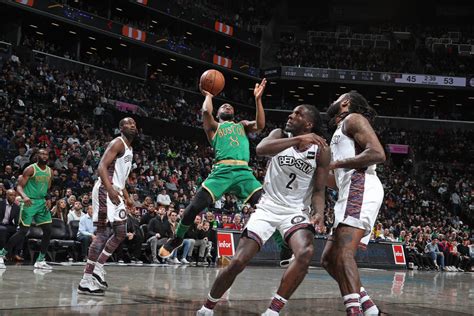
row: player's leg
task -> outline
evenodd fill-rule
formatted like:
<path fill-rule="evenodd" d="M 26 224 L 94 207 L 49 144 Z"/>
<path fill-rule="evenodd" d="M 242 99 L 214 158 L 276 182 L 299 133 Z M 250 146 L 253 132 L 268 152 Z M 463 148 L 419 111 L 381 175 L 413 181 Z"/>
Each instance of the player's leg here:
<path fill-rule="evenodd" d="M 294 254 L 295 258 L 289 265 L 282 278 L 279 287 L 270 304 L 270 305 L 264 315 L 278 315 L 280 311 L 285 305 L 287 301 L 298 287 L 300 285 L 308 271 L 309 265 L 313 256 L 314 250 L 313 241 L 314 237 L 314 233 L 309 229 L 302 228 L 297 230 L 289 237 L 288 242 Z"/>
<path fill-rule="evenodd" d="M 214 308 L 224 293 L 230 288 L 238 274 L 242 272 L 249 262 L 260 249 L 259 244 L 254 240 L 243 235 L 240 239 L 235 255 L 228 266 L 221 270 L 214 282 L 206 301 L 202 308 L 198 311 L 197 315 L 212 315 Z"/>
<path fill-rule="evenodd" d="M 41 227 L 43 234 L 41 240 L 40 248 L 40 252 L 35 263 L 34 267 L 41 269 L 52 270 L 52 267 L 45 262 L 45 258 L 50 241 L 51 237 L 52 220 L 50 211 L 46 207 L 46 205 L 42 205 L 42 209 L 39 209 L 37 213 L 34 216 L 35 221 L 39 227 Z"/>
<path fill-rule="evenodd" d="M 203 210 L 213 203 L 213 198 L 209 192 L 205 188 L 200 188 L 195 197 L 191 201 L 184 211 L 183 217 L 176 229 L 176 233 L 175 237 L 171 238 L 160 248 L 159 253 L 160 258 L 169 258 L 174 250 L 178 248 L 182 245 L 184 238 L 185 234 L 193 222 L 196 216 Z"/>

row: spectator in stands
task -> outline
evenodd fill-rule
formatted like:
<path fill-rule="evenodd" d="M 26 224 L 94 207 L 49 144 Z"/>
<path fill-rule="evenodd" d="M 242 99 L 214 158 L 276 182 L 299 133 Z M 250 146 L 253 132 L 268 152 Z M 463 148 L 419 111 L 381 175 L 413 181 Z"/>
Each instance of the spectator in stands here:
<path fill-rule="evenodd" d="M 4 171 L 0 176 L 1 181 L 4 185 L 4 188 L 8 190 L 9 189 L 13 189 L 15 188 L 16 178 L 13 173 L 13 169 L 11 165 L 10 164 L 6 164 L 4 170 Z"/>
<path fill-rule="evenodd" d="M 470 251 L 470 240 L 466 237 L 461 244 L 457 246 L 460 254 L 460 259 L 461 261 L 460 268 L 465 271 L 472 271 L 472 267 L 474 262 L 474 256 L 471 256 Z"/>
<path fill-rule="evenodd" d="M 226 229 L 232 229 L 233 225 L 234 224 L 230 223 L 229 216 L 227 214 L 223 214 L 221 217 L 221 222 L 219 224 L 219 228 Z"/>
<path fill-rule="evenodd" d="M 194 224 L 189 228 L 195 228 L 194 235 L 188 234 L 188 236 L 193 236 L 195 240 L 194 246 L 199 248 L 198 255 L 198 264 L 200 263 L 204 263 L 205 259 L 206 252 L 209 246 L 209 239 L 207 235 L 208 233 L 204 229 L 201 217 L 199 215 L 195 217 Z M 190 254 L 190 256 L 193 256 L 193 249 Z M 210 224 L 207 221 L 208 225 Z"/>
<path fill-rule="evenodd" d="M 90 204 L 87 208 L 86 214 L 80 217 L 79 223 L 79 227 L 77 235 L 77 240 L 81 242 L 82 256 L 84 261 L 87 256 L 89 247 L 92 242 L 96 237 L 94 234 L 96 229 L 93 224 L 93 218 L 92 220 L 93 213 L 93 209 Z M 75 203 L 80 203 L 79 201 Z"/>
<path fill-rule="evenodd" d="M 173 232 L 170 224 L 168 220 L 165 215 L 166 214 L 166 210 L 165 206 L 159 205 L 157 215 L 149 222 L 148 227 L 148 238 L 147 242 L 151 246 L 152 258 L 153 263 L 162 263 L 157 256 L 157 247 L 161 247 L 167 240 L 173 236 Z"/>
<path fill-rule="evenodd" d="M 68 224 L 72 221 L 76 220 L 79 221 L 80 219 L 84 214 L 82 210 L 84 210 L 80 201 L 75 201 L 74 204 L 73 208 L 69 211 L 67 218 L 67 222 Z"/>
<path fill-rule="evenodd" d="M 239 230 L 239 231 L 243 229 L 243 226 L 241 222 L 241 215 L 239 214 L 235 214 L 234 217 L 233 221 L 233 225 L 232 229 Z"/>
<path fill-rule="evenodd" d="M 154 204 L 153 203 L 149 205 L 148 204 L 145 215 L 144 214 L 141 218 L 140 225 L 149 224 L 149 223 L 152 219 L 156 217 L 157 211 L 157 210 Z"/>
<path fill-rule="evenodd" d="M 66 202 L 64 199 L 60 199 L 56 201 L 56 205 L 51 209 L 52 217 L 61 219 L 63 222 L 68 223 L 68 211 L 67 207 Z"/>
<path fill-rule="evenodd" d="M 140 210 L 136 209 L 130 210 L 129 208 L 127 218 L 127 236 L 125 239 L 116 251 L 118 259 L 128 262 L 134 262 L 137 264 L 141 264 L 144 262 L 141 260 L 142 252 L 142 243 L 144 242 L 145 238 L 142 231 L 140 227 Z M 129 258 L 125 258 L 123 248 L 126 247 L 127 251 L 126 256 Z"/>
<path fill-rule="evenodd" d="M 218 226 L 218 223 L 216 219 L 214 214 L 212 212 L 208 211 L 209 212 L 206 212 L 205 220 L 210 223 L 210 227 L 215 228 L 219 227 Z"/>
<path fill-rule="evenodd" d="M 445 270 L 445 258 L 443 253 L 439 250 L 438 245 L 439 240 L 437 238 L 433 238 L 430 243 L 427 243 L 425 247 L 425 252 L 430 255 L 431 258 L 436 268 L 438 269 L 440 268 L 442 272 L 443 271 Z"/>
<path fill-rule="evenodd" d="M 166 189 L 163 189 L 159 195 L 157 197 L 157 203 L 158 203 L 165 206 L 169 206 L 171 202 L 170 196 L 167 194 Z"/>
<path fill-rule="evenodd" d="M 16 193 L 13 189 L 9 189 L 6 193 L 6 199 L 0 202 L 0 250 L 4 251 L 3 250 L 8 240 L 12 235 L 16 233 L 19 222 L 20 207 L 15 201 L 16 197 Z M 19 256 L 19 252 L 21 249 L 20 244 L 17 244 L 10 255 L 13 258 L 18 261 L 22 261 L 24 259 Z M 0 261 L 0 269 L 5 268 L 2 258 Z"/>
<path fill-rule="evenodd" d="M 20 147 L 18 151 L 20 153 L 15 157 L 14 162 L 14 167 L 20 170 L 24 170 L 23 169 L 30 161 L 30 157 L 26 155 L 26 148 L 22 146 L 23 147 Z"/>

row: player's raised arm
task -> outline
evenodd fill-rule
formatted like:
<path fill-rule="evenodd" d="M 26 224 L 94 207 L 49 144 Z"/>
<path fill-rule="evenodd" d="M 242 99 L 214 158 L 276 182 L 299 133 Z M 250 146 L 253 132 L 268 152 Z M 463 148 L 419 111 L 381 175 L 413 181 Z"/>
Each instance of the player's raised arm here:
<path fill-rule="evenodd" d="M 286 149 L 293 146 L 304 147 L 310 144 L 315 144 L 321 147 L 327 147 L 325 140 L 319 136 L 313 133 L 305 134 L 287 138 L 281 129 L 275 129 L 265 138 L 257 145 L 256 151 L 257 155 L 262 156 L 273 156 Z"/>
<path fill-rule="evenodd" d="M 353 138 L 356 143 L 362 148 L 362 152 L 354 157 L 332 162 L 330 168 L 333 169 L 337 168 L 354 169 L 365 168 L 374 164 L 383 163 L 386 158 L 384 150 L 370 123 L 362 114 L 352 113 L 344 120 L 344 133 Z"/>
<path fill-rule="evenodd" d="M 265 114 L 262 101 L 262 97 L 266 86 L 266 79 L 264 78 L 259 85 L 258 83 L 255 84 L 254 93 L 256 105 L 256 117 L 254 121 L 244 121 L 240 122 L 244 125 L 244 127 L 247 133 L 255 133 L 260 131 L 265 128 Z"/>
<path fill-rule="evenodd" d="M 32 203 L 29 197 L 25 194 L 24 189 L 30 177 L 33 176 L 34 172 L 34 168 L 33 166 L 29 166 L 24 170 L 23 174 L 19 176 L 17 186 L 17 191 L 22 198 L 24 203 L 26 206 L 30 206 Z"/>
<path fill-rule="evenodd" d="M 105 152 L 99 164 L 98 169 L 98 173 L 102 182 L 102 183 L 107 191 L 110 200 L 116 205 L 120 204 L 119 193 L 113 187 L 108 175 L 108 169 L 110 165 L 120 153 L 124 151 L 124 145 L 122 141 L 116 139 L 110 143 Z"/>
<path fill-rule="evenodd" d="M 326 146 L 327 147 L 319 147 L 319 154 L 317 158 L 317 168 L 314 174 L 313 179 L 312 206 L 313 210 L 312 215 L 312 220 L 313 224 L 317 225 L 322 231 L 324 224 L 325 194 L 326 190 L 326 185 L 328 180 L 330 159 L 331 159 L 330 148 Z"/>
<path fill-rule="evenodd" d="M 203 124 L 203 128 L 206 134 L 209 141 L 213 139 L 215 133 L 218 127 L 218 123 L 215 120 L 212 114 L 213 112 L 213 105 L 212 101 L 213 95 L 207 91 L 202 89 L 200 84 L 199 88 L 201 92 L 205 97 L 205 99 L 202 106 Z"/>

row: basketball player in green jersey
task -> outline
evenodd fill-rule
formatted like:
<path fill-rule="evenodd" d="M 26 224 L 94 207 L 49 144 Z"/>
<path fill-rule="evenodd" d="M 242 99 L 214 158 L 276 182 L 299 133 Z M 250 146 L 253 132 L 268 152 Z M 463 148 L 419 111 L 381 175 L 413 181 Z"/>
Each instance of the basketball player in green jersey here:
<path fill-rule="evenodd" d="M 186 208 L 182 219 L 178 225 L 175 237 L 168 240 L 160 249 L 159 256 L 163 258 L 169 258 L 173 251 L 182 245 L 184 235 L 198 214 L 217 200 L 225 193 L 233 193 L 245 203 L 256 204 L 261 195 L 262 185 L 254 176 L 252 170 L 248 165 L 250 157 L 249 142 L 247 134 L 261 131 L 265 126 L 265 115 L 262 101 L 262 97 L 266 84 L 266 78 L 260 83 L 255 85 L 254 92 L 256 107 L 256 116 L 255 121 L 242 121 L 238 123 L 234 123 L 234 108 L 228 103 L 224 104 L 218 109 L 217 116 L 220 122 L 216 122 L 212 115 L 213 109 L 212 94 L 200 89 L 205 98 L 202 109 L 203 117 L 203 128 L 215 152 L 215 162 L 211 173 L 204 182 L 194 198 Z"/>
<path fill-rule="evenodd" d="M 40 269 L 53 270 L 45 261 L 45 255 L 50 241 L 52 220 L 50 211 L 46 207 L 46 199 L 47 192 L 51 184 L 52 173 L 51 169 L 47 166 L 48 156 L 48 151 L 45 149 L 40 149 L 37 154 L 37 163 L 28 166 L 18 180 L 17 189 L 18 194 L 21 196 L 22 200 L 20 207 L 20 228 L 8 241 L 5 249 L 0 249 L 0 256 L 5 256 L 7 252 L 11 252 L 14 246 L 23 241 L 34 219 L 36 226 L 42 227 L 43 235 L 41 240 L 40 253 L 34 265 L 35 268 Z"/>

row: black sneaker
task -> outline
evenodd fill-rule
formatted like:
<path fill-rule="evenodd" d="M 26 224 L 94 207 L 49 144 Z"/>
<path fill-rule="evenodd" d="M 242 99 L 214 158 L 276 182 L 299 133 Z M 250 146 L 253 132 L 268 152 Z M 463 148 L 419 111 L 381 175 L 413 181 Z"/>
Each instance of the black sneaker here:
<path fill-rule="evenodd" d="M 80 294 L 102 296 L 104 295 L 104 290 L 100 288 L 100 287 L 96 280 L 92 279 L 82 279 L 79 284 L 77 292 Z"/>
<path fill-rule="evenodd" d="M 169 258 L 172 254 L 174 250 L 180 248 L 183 244 L 183 238 L 178 237 L 174 237 L 169 239 L 168 239 L 166 243 L 160 248 L 159 252 L 159 256 L 164 259 L 165 259 Z"/>
<path fill-rule="evenodd" d="M 293 253 L 291 249 L 287 247 L 283 246 L 280 252 L 280 267 L 287 267 L 294 259 Z"/>

